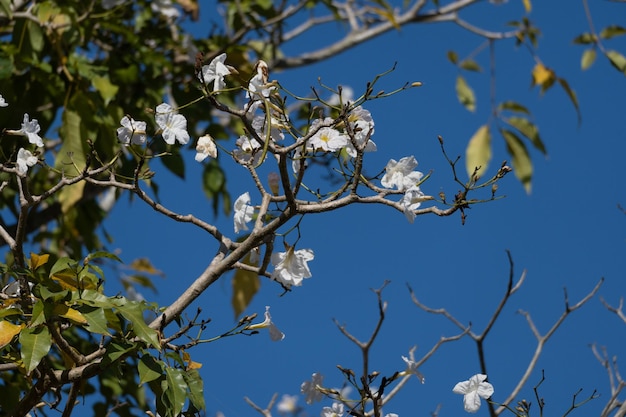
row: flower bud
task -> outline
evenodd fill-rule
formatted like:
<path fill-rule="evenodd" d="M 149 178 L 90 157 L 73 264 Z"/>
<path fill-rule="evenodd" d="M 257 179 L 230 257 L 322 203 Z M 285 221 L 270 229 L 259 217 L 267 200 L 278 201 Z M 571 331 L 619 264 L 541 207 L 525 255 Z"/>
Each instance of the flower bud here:
<path fill-rule="evenodd" d="M 280 179 L 278 173 L 274 172 L 270 172 L 268 175 L 268 181 L 270 189 L 273 195 L 276 196 L 279 194 L 279 185 Z"/>

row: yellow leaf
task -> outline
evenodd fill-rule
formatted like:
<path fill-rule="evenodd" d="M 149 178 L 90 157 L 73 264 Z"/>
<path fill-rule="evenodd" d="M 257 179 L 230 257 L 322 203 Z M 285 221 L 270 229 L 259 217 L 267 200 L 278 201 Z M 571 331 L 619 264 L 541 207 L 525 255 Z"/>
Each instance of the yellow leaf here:
<path fill-rule="evenodd" d="M 476 175 L 482 176 L 485 172 L 492 156 L 491 141 L 491 137 L 489 127 L 488 125 L 483 125 L 476 131 L 469 141 L 466 151 L 466 167 L 468 175 L 471 178 L 477 168 Z"/>
<path fill-rule="evenodd" d="M 531 192 L 531 183 L 533 171 L 532 163 L 526 147 L 517 135 L 511 131 L 502 129 L 501 131 L 506 143 L 508 152 L 512 157 L 512 163 L 515 176 L 519 179 L 528 194 Z"/>
<path fill-rule="evenodd" d="M 59 316 L 67 319 L 77 324 L 87 324 L 86 318 L 77 310 L 71 308 L 63 304 L 58 304 L 53 308 L 53 313 Z"/>
<path fill-rule="evenodd" d="M 532 72 L 533 81 L 533 85 L 538 85 L 542 86 L 542 88 L 546 89 L 555 81 L 556 77 L 554 71 L 546 67 L 541 63 L 537 63 L 534 68 Z"/>
<path fill-rule="evenodd" d="M 34 253 L 31 252 L 31 256 L 29 262 L 29 266 L 32 271 L 47 263 L 49 258 L 49 254 L 38 255 Z"/>
<path fill-rule="evenodd" d="M 260 281 L 258 275 L 254 272 L 242 269 L 237 269 L 232 282 L 233 289 L 232 304 L 236 319 L 245 310 L 254 296 L 258 291 L 260 287 Z"/>
<path fill-rule="evenodd" d="M 192 361 L 189 354 L 185 351 L 183 351 L 183 360 L 187 363 L 186 365 L 186 369 L 187 371 L 196 369 L 200 369 L 202 366 L 202 364 L 197 362 Z"/>
<path fill-rule="evenodd" d="M 472 88 L 468 85 L 465 79 L 459 74 L 456 81 L 456 89 L 457 97 L 460 103 L 468 110 L 472 112 L 476 111 L 476 100 L 475 95 Z"/>
<path fill-rule="evenodd" d="M 16 325 L 4 320 L 0 322 L 0 349 L 9 344 L 16 335 L 19 334 L 24 325 Z"/>
<path fill-rule="evenodd" d="M 76 279 L 76 273 L 69 271 L 60 271 L 51 276 L 51 279 L 55 281 L 60 284 L 63 289 L 76 290 L 78 289 L 78 283 Z"/>
<path fill-rule="evenodd" d="M 79 182 L 65 187 L 59 192 L 59 196 L 58 198 L 61 204 L 61 209 L 64 214 L 68 212 L 82 197 L 83 193 L 86 183 L 84 180 Z"/>
<path fill-rule="evenodd" d="M 60 284 L 63 289 L 76 290 L 80 289 L 84 290 L 86 289 L 97 290 L 97 285 L 89 279 L 82 279 L 80 283 L 77 280 L 75 272 L 70 270 L 63 270 L 65 271 L 60 271 L 51 276 L 51 279 L 55 281 Z"/>
<path fill-rule="evenodd" d="M 524 7 L 526 11 L 526 13 L 530 13 L 532 9 L 531 0 L 523 0 Z"/>
<path fill-rule="evenodd" d="M 593 63 L 595 61 L 596 57 L 597 54 L 595 48 L 591 48 L 584 51 L 581 58 L 581 69 L 584 70 L 588 69 Z"/>
<path fill-rule="evenodd" d="M 163 275 L 163 272 L 155 268 L 152 264 L 149 259 L 145 258 L 138 258 L 133 261 L 130 265 L 130 269 L 131 268 L 138 272 L 142 272 L 153 275 Z"/>

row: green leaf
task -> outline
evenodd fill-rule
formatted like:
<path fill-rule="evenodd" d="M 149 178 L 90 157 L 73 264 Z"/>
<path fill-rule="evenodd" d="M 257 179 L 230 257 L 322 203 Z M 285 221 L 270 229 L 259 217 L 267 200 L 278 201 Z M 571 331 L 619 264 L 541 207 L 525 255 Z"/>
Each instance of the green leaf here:
<path fill-rule="evenodd" d="M 165 392 L 164 398 L 167 402 L 168 417 L 177 417 L 181 413 L 186 401 L 187 384 L 184 379 L 182 370 L 175 368 L 167 367 L 165 369 L 168 388 Z"/>
<path fill-rule="evenodd" d="M 524 106 L 516 102 L 512 101 L 507 101 L 499 104 L 498 109 L 500 111 L 505 111 L 503 110 L 514 112 L 522 113 L 530 115 L 530 113 L 528 109 Z"/>
<path fill-rule="evenodd" d="M 225 215 L 229 216 L 231 207 L 230 200 L 230 196 L 226 188 L 226 177 L 218 161 L 212 159 L 209 163 L 205 164 L 203 175 L 203 189 L 206 195 L 212 203 L 214 214 L 217 216 L 219 204 L 219 198 L 223 197 L 223 207 Z"/>
<path fill-rule="evenodd" d="M 507 123 L 516 129 L 524 136 L 529 139 L 534 146 L 545 155 L 547 152 L 545 146 L 540 138 L 538 129 L 536 125 L 531 122 L 527 119 L 522 117 L 512 117 L 505 120 L 506 124 Z"/>
<path fill-rule="evenodd" d="M 607 59 L 608 58 L 613 66 L 621 72 L 625 73 L 626 75 L 626 59 L 622 54 L 618 52 L 613 50 L 610 50 L 606 52 Z"/>
<path fill-rule="evenodd" d="M 490 130 L 488 125 L 482 125 L 474 134 L 471 138 L 466 149 L 466 169 L 469 177 L 472 178 L 476 168 L 479 168 L 476 173 L 479 177 L 484 174 L 492 157 L 491 138 Z"/>
<path fill-rule="evenodd" d="M 590 33 L 583 33 L 575 38 L 572 43 L 579 44 L 592 44 L 596 43 L 596 39 L 594 35 Z"/>
<path fill-rule="evenodd" d="M 84 260 L 84 264 L 86 265 L 92 261 L 92 260 L 101 258 L 110 259 L 114 260 L 122 264 L 122 260 L 116 255 L 112 253 L 105 251 L 97 251 L 87 255 Z"/>
<path fill-rule="evenodd" d="M 104 309 L 99 307 L 95 307 L 84 305 L 79 310 L 87 322 L 86 330 L 90 332 L 109 336 L 110 334 Z"/>
<path fill-rule="evenodd" d="M 470 71 L 478 72 L 482 72 L 482 69 L 476 61 L 471 59 L 464 59 L 459 65 L 460 68 Z"/>
<path fill-rule="evenodd" d="M 260 281 L 258 276 L 255 272 L 242 269 L 239 269 L 235 271 L 232 283 L 233 289 L 232 301 L 231 301 L 235 315 L 236 320 L 247 307 L 254 296 L 258 291 L 260 287 Z"/>
<path fill-rule="evenodd" d="M 148 355 L 143 355 L 138 362 L 139 386 L 143 385 L 144 383 L 148 383 L 155 380 L 159 378 L 163 375 L 164 371 L 164 362 L 155 360 L 152 356 Z"/>
<path fill-rule="evenodd" d="M 190 402 L 199 410 L 205 410 L 205 405 L 203 387 L 203 381 L 200 376 L 199 372 L 196 370 L 192 370 L 182 374 L 189 388 L 189 393 L 188 393 Z"/>
<path fill-rule="evenodd" d="M 116 361 L 136 349 L 136 345 L 134 344 L 111 342 L 108 346 L 105 356 L 106 362 L 111 363 Z"/>
<path fill-rule="evenodd" d="M 39 53 L 43 50 L 44 44 L 44 35 L 40 26 L 40 25 L 31 21 L 27 21 L 26 26 L 28 31 L 28 35 L 31 47 L 35 52 Z"/>
<path fill-rule="evenodd" d="M 51 336 L 47 327 L 42 325 L 32 328 L 26 328 L 21 331 L 19 337 L 19 341 L 21 345 L 21 357 L 25 368 L 28 375 L 38 366 L 44 356 L 45 357 L 48 353 L 51 346 Z"/>
<path fill-rule="evenodd" d="M 527 193 L 531 193 L 531 184 L 533 169 L 532 163 L 525 145 L 514 132 L 502 129 L 500 131 L 505 140 L 507 146 L 507 150 L 512 158 L 512 163 L 515 175 L 520 181 L 524 187 Z"/>
<path fill-rule="evenodd" d="M 32 314 L 31 319 L 29 326 L 34 327 L 45 323 L 46 319 L 45 310 L 45 304 L 41 299 L 37 299 L 37 300 L 33 306 Z"/>
<path fill-rule="evenodd" d="M 581 69 L 584 70 L 588 69 L 594 62 L 596 58 L 597 54 L 595 48 L 591 48 L 584 51 L 581 58 Z"/>
<path fill-rule="evenodd" d="M 456 89 L 457 97 L 460 103 L 469 111 L 474 112 L 476 108 L 476 102 L 474 93 L 465 80 L 460 74 L 456 81 Z"/>
<path fill-rule="evenodd" d="M 450 62 L 455 65 L 458 63 L 458 56 L 456 52 L 452 50 L 451 50 L 447 52 L 447 57 Z"/>
<path fill-rule="evenodd" d="M 10 20 L 12 20 L 12 13 L 11 0 L 0 0 L 0 11 L 2 15 L 7 17 Z"/>
<path fill-rule="evenodd" d="M 69 269 L 73 271 L 78 265 L 78 263 L 72 259 L 68 257 L 60 257 L 55 263 L 50 270 L 49 277 L 51 277 L 59 272 L 64 271 Z"/>
<path fill-rule="evenodd" d="M 81 302 L 86 305 L 97 307 L 110 309 L 117 306 L 111 299 L 97 291 L 92 289 L 84 289 L 80 295 L 80 299 L 73 300 L 77 302 Z"/>
<path fill-rule="evenodd" d="M 156 331 L 148 326 L 143 315 L 145 309 L 142 303 L 134 301 L 129 301 L 123 298 L 115 299 L 118 304 L 117 309 L 124 318 L 132 323 L 133 331 L 137 337 L 145 343 L 155 348 L 160 350 L 160 345 L 158 335 Z"/>
<path fill-rule="evenodd" d="M 558 78 L 559 83 L 563 89 L 567 94 L 576 111 L 578 119 L 579 124 L 580 123 L 582 118 L 576 93 L 575 92 L 569 85 L 569 84 L 566 80 L 562 78 Z"/>
<path fill-rule="evenodd" d="M 625 34 L 626 34 L 626 28 L 616 25 L 606 26 L 599 34 L 599 37 L 605 39 L 609 39 L 616 36 L 621 36 Z"/>
<path fill-rule="evenodd" d="M 110 82 L 109 76 L 101 76 L 95 75 L 91 80 L 94 87 L 98 92 L 104 101 L 105 106 L 109 104 L 115 97 L 120 87 Z"/>
<path fill-rule="evenodd" d="M 65 174 L 74 176 L 79 174 L 85 168 L 85 151 L 87 150 L 86 143 L 81 134 L 81 127 L 82 119 L 78 112 L 66 109 L 62 116 L 62 124 L 59 132 L 63 140 L 63 144 L 58 154 L 55 164 L 55 168 L 62 169 Z"/>
<path fill-rule="evenodd" d="M 13 57 L 4 57 L 0 56 L 0 80 L 8 79 L 9 78 L 13 75 L 14 69 Z"/>

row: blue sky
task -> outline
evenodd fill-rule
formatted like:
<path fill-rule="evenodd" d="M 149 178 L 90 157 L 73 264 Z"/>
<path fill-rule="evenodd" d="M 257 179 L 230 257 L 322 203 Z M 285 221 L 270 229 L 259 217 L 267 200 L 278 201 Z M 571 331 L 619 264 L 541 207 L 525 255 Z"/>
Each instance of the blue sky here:
<path fill-rule="evenodd" d="M 193 360 L 203 363 L 208 416 L 220 411 L 228 417 L 242 417 L 255 413 L 243 400 L 244 395 L 264 407 L 273 394 L 298 394 L 300 384 L 314 372 L 323 373 L 329 386 L 340 386 L 343 381 L 335 365 L 359 370 L 361 361 L 358 349 L 339 333 L 331 319 L 335 318 L 357 337 L 368 338 L 377 318 L 375 297 L 371 290 L 390 280 L 382 295 L 388 303 L 388 316 L 369 358 L 373 368 L 387 375 L 404 368 L 401 358 L 415 344 L 419 359 L 441 337 L 458 333 L 443 317 L 426 314 L 412 303 L 406 285 L 410 285 L 424 304 L 446 310 L 478 331 L 482 330 L 506 288 L 509 271 L 506 249 L 515 260 L 515 279 L 526 269 L 526 283 L 511 300 L 486 342 L 488 378 L 495 387 L 494 400 L 503 400 L 520 377 L 535 348 L 535 341 L 519 309 L 530 312 L 539 330 L 544 334 L 564 310 L 563 287 L 573 303 L 586 295 L 603 276 L 606 280 L 598 293 L 614 306 L 626 292 L 626 216 L 616 206 L 625 205 L 623 156 L 626 151 L 626 132 L 623 124 L 626 81 L 602 56 L 588 72 L 580 71 L 581 48 L 570 41 L 588 28 L 581 2 L 535 2 L 531 17 L 543 32 L 538 53 L 544 63 L 568 80 L 579 96 L 583 122 L 579 127 L 574 109 L 563 92 L 556 87 L 542 97 L 529 84 L 534 62 L 526 50 L 506 41 L 497 44 L 497 100 L 513 99 L 529 106 L 549 152 L 547 158 L 532 150 L 535 171 L 532 192 L 529 196 L 511 173 L 500 184 L 499 193 L 507 198 L 472 207 L 464 227 L 458 215 L 447 218 L 421 216 L 411 226 L 402 214 L 385 207 L 361 206 L 304 218 L 298 248 L 313 248 L 316 259 L 309 264 L 314 277 L 281 298 L 282 288 L 266 279 L 246 313 L 262 313 L 269 304 L 274 321 L 287 336 L 282 342 L 271 342 L 267 334 L 227 339 L 191 350 Z M 269 75 L 291 91 L 304 93 L 320 79 L 326 84 L 351 86 L 358 94 L 369 80 L 397 63 L 397 69 L 380 82 L 386 91 L 408 82 L 423 81 L 423 87 L 365 104 L 375 120 L 378 152 L 366 155 L 372 172 L 382 169 L 388 160 L 415 154 L 421 171 L 434 173 L 421 189 L 432 196 L 444 191 L 451 197 L 457 190 L 436 138 L 442 135 L 449 155 L 463 154 L 468 140 L 477 128 L 490 119 L 488 74 L 466 75 L 477 95 L 478 111 L 469 114 L 457 101 L 453 84 L 458 70 L 446 60 L 446 50 L 455 49 L 461 58 L 471 53 L 482 41 L 449 24 L 408 26 L 316 65 Z M 572 395 L 582 387 L 581 400 L 597 389 L 602 396 L 574 414 L 597 414 L 610 396 L 608 378 L 588 346 L 595 342 L 625 361 L 626 327 L 595 298 L 571 315 L 550 341 L 520 399 L 529 399 L 538 414 L 532 388 L 545 369 L 546 380 L 541 388 L 549 414 L 561 414 L 570 406 Z M 107 227 L 126 262 L 149 256 L 167 278 L 157 278 L 157 301 L 166 306 L 205 269 L 215 251 L 214 240 L 187 224 L 176 224 L 138 203 L 122 203 L 114 209 Z M 480 371 L 474 342 L 465 339 L 443 347 L 422 369 L 427 381 L 422 386 L 415 378 L 385 410 L 402 416 L 430 414 L 441 403 L 440 415 L 464 414 L 461 397 L 452 393 L 452 386 Z M 215 217 L 200 187 L 201 167 L 193 162 L 193 151 L 187 151 L 189 171 L 185 182 L 158 171 L 162 202 L 175 210 L 218 223 L 226 233 L 232 233 L 232 218 Z M 233 325 L 230 276 L 223 277 L 196 302 L 212 320 L 205 335 L 216 335 Z M 512 1 L 496 9 L 487 3 L 478 5 L 464 17 L 499 31 L 509 19 L 523 15 L 522 1 Z M 228 186 L 233 198 L 249 190 L 254 204 L 259 202 L 243 169 L 224 155 L 219 158 L 228 173 Z M 590 1 L 596 27 L 622 23 L 624 5 L 602 1 Z M 490 173 L 507 157 L 502 139 L 494 135 L 494 156 Z M 307 408 L 308 415 L 318 415 L 325 402 Z M 201 19 L 211 19 L 210 6 L 203 6 Z M 611 47 L 626 52 L 625 42 L 616 40 Z M 318 41 L 339 34 L 332 26 Z M 302 51 L 305 42 L 289 46 L 291 51 Z M 486 50 L 476 58 L 486 68 Z"/>

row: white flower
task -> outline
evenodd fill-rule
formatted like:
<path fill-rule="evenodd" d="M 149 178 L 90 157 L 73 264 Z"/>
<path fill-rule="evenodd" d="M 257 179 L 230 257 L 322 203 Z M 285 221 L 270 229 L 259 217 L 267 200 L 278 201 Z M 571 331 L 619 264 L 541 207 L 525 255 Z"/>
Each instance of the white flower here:
<path fill-rule="evenodd" d="M 352 110 L 348 116 L 348 120 L 350 124 L 351 128 L 354 133 L 354 138 L 357 145 L 364 152 L 372 152 L 377 150 L 377 146 L 371 139 L 371 137 L 374 133 L 374 122 L 369 111 L 366 110 L 359 106 Z M 347 153 L 352 157 L 357 157 L 357 151 L 351 140 L 348 142 L 346 149 Z"/>
<path fill-rule="evenodd" d="M 256 324 L 247 326 L 245 330 L 254 330 L 259 329 L 268 328 L 270 337 L 272 341 L 279 341 L 283 340 L 285 336 L 276 326 L 272 321 L 270 313 L 269 314 L 270 307 L 266 306 L 265 316 L 265 320 L 261 323 Z"/>
<path fill-rule="evenodd" d="M 294 251 L 293 247 L 288 247 L 287 252 L 273 253 L 271 257 L 271 261 L 275 268 L 272 274 L 271 278 L 287 286 L 300 286 L 303 279 L 308 278 L 312 276 L 309 268 L 307 262 L 314 259 L 314 252 L 310 249 L 303 249 Z"/>
<path fill-rule="evenodd" d="M 284 133 L 279 129 L 285 126 L 272 116 L 270 119 L 270 138 L 274 141 L 279 141 L 284 139 Z M 266 136 L 266 119 L 264 115 L 260 115 L 254 117 L 251 124 L 260 138 L 265 140 Z"/>
<path fill-rule="evenodd" d="M 302 168 L 303 164 L 305 169 L 308 165 L 307 154 L 306 150 L 311 150 L 307 147 L 303 154 L 303 148 L 298 146 L 294 152 L 292 159 L 292 169 L 294 174 L 298 175 L 301 168 Z"/>
<path fill-rule="evenodd" d="M 226 54 L 222 53 L 211 61 L 209 65 L 204 65 L 198 77 L 199 79 L 208 85 L 212 82 L 214 82 L 213 91 L 215 92 L 221 90 L 225 87 L 224 76 L 231 74 L 230 68 L 225 64 Z"/>
<path fill-rule="evenodd" d="M 480 399 L 481 397 L 487 399 L 493 395 L 494 389 L 490 383 L 484 382 L 487 378 L 487 375 L 481 374 L 476 374 L 467 381 L 457 383 L 453 389 L 454 394 L 464 394 L 464 410 L 470 413 L 474 413 L 479 409 L 481 404 Z"/>
<path fill-rule="evenodd" d="M 131 143 L 140 145 L 146 142 L 146 122 L 140 121 L 136 121 L 128 116 L 124 116 L 119 123 L 123 126 L 117 129 L 118 138 L 123 144 L 127 145 Z"/>
<path fill-rule="evenodd" d="M 343 403 L 335 402 L 334 402 L 331 407 L 325 407 L 323 408 L 321 413 L 321 417 L 342 417 L 342 416 L 344 412 L 344 407 Z"/>
<path fill-rule="evenodd" d="M 8 103 L 7 103 L 2 95 L 0 95 L 0 107 L 7 107 L 8 105 Z"/>
<path fill-rule="evenodd" d="M 236 161 L 241 164 L 246 164 L 253 158 L 253 164 L 257 165 L 262 154 L 262 152 L 259 152 L 261 148 L 261 144 L 255 139 L 242 135 L 237 140 L 235 145 L 239 148 L 233 150 L 233 156 Z"/>
<path fill-rule="evenodd" d="M 334 128 L 328 127 L 322 127 L 311 137 L 309 143 L 315 150 L 319 150 L 331 152 L 335 152 L 348 145 L 348 137 Z"/>
<path fill-rule="evenodd" d="M 422 373 L 418 370 L 418 366 L 416 362 L 415 361 L 404 356 L 402 356 L 403 361 L 407 364 L 406 370 L 400 373 L 402 376 L 411 374 L 416 376 L 420 381 L 423 385 L 425 379 Z"/>
<path fill-rule="evenodd" d="M 174 18 L 179 17 L 180 14 L 178 9 L 173 5 L 171 0 L 152 0 L 151 7 L 154 12 L 158 12 L 167 18 Z"/>
<path fill-rule="evenodd" d="M 424 175 L 418 171 L 412 171 L 419 165 L 413 155 L 409 157 L 405 157 L 398 161 L 391 159 L 388 163 L 385 169 L 386 173 L 381 180 L 381 183 L 384 187 L 389 188 L 397 187 L 397 189 L 403 191 L 417 184 Z"/>
<path fill-rule="evenodd" d="M 162 136 L 166 143 L 171 145 L 175 143 L 176 140 L 183 145 L 188 143 L 190 138 L 187 129 L 187 120 L 183 115 L 178 114 L 169 104 L 163 103 L 156 107 L 155 121 L 162 130 Z"/>
<path fill-rule="evenodd" d="M 249 230 L 246 223 L 252 220 L 252 216 L 254 212 L 254 208 L 250 204 L 250 196 L 248 191 L 237 198 L 234 204 L 234 227 L 235 233 L 239 233 L 240 230 Z"/>
<path fill-rule="evenodd" d="M 398 414 L 394 413 L 388 413 L 383 417 L 398 417 Z"/>
<path fill-rule="evenodd" d="M 296 414 L 299 410 L 297 403 L 298 396 L 293 395 L 284 394 L 281 398 L 277 405 L 277 409 L 280 414 Z"/>
<path fill-rule="evenodd" d="M 23 122 L 20 129 L 19 133 L 23 135 L 28 137 L 29 142 L 39 147 L 43 147 L 43 140 L 38 134 L 40 127 L 37 119 L 33 119 L 29 121 L 29 116 L 26 112 L 23 118 Z"/>
<path fill-rule="evenodd" d="M 28 168 L 34 166 L 38 162 L 38 158 L 29 151 L 24 149 L 25 148 L 20 148 L 17 155 L 17 169 L 20 174 L 25 174 L 28 170 Z"/>
<path fill-rule="evenodd" d="M 250 81 L 248 86 L 248 90 L 246 94 L 246 97 L 251 99 L 268 98 L 272 91 L 276 88 L 273 86 L 269 86 L 264 82 L 263 78 L 260 74 L 256 74 Z"/>
<path fill-rule="evenodd" d="M 215 143 L 210 135 L 206 135 L 199 138 L 196 146 L 196 150 L 197 154 L 196 153 L 195 160 L 199 163 L 208 157 L 217 158 L 217 149 Z"/>
<path fill-rule="evenodd" d="M 404 195 L 400 201 L 400 203 L 404 209 L 404 213 L 407 219 L 411 223 L 413 223 L 416 216 L 414 212 L 416 209 L 420 207 L 421 203 L 424 199 L 425 196 L 418 186 L 413 186 L 406 190 Z"/>
<path fill-rule="evenodd" d="M 318 391 L 316 387 L 319 386 L 321 387 L 323 380 L 323 376 L 317 372 L 312 375 L 312 380 L 303 382 L 301 385 L 301 391 L 305 396 L 305 402 L 308 404 L 319 401 L 323 398 L 323 394 L 319 391 Z"/>
<path fill-rule="evenodd" d="M 269 72 L 268 65 L 263 60 L 259 60 L 255 67 L 256 73 L 250 81 L 248 86 L 248 90 L 245 97 L 254 100 L 268 98 L 276 87 L 268 83 Z"/>

